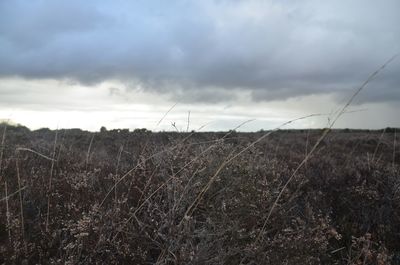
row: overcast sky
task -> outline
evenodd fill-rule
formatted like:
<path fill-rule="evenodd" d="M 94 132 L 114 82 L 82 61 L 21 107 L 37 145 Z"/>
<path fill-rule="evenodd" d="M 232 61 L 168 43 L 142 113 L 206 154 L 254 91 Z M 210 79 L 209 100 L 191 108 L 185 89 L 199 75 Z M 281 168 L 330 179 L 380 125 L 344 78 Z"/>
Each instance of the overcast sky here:
<path fill-rule="evenodd" d="M 0 5 L 0 119 L 10 119 L 33 128 L 79 127 L 96 131 L 103 125 L 109 128 L 128 128 L 145 127 L 155 130 L 172 130 L 172 121 L 181 130 L 186 130 L 189 110 L 190 114 L 189 130 L 208 124 L 203 130 L 229 130 L 246 120 L 255 119 L 240 129 L 247 130 L 271 129 L 288 120 L 314 113 L 330 114 L 340 108 L 369 75 L 400 50 L 400 2 L 396 0 L 368 1 L 363 0 L 345 1 L 306 1 L 229 0 L 89 1 L 1 0 Z M 356 111 L 343 115 L 336 127 L 377 128 L 400 125 L 400 57 L 388 65 L 359 95 L 349 110 Z M 327 125 L 329 115 L 298 121 L 290 128 L 323 127 Z M 157 122 L 176 103 L 163 122 L 157 126 Z"/>

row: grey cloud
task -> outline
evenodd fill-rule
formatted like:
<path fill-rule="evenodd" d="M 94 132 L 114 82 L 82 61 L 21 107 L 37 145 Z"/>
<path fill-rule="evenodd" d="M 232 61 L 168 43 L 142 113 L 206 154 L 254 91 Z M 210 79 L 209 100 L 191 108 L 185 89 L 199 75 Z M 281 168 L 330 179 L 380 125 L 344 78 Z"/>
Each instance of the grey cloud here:
<path fill-rule="evenodd" d="M 196 89 L 182 90 L 175 91 L 171 99 L 178 102 L 191 103 L 210 103 L 227 102 L 231 101 L 238 100 L 238 98 L 234 92 L 236 91 L 219 88 L 204 88 L 200 90 Z"/>
<path fill-rule="evenodd" d="M 0 3 L 0 76 L 9 77 L 69 79 L 89 84 L 115 79 L 139 85 L 148 90 L 169 94 L 174 98 L 206 102 L 213 102 L 231 100 L 234 96 L 228 93 L 237 89 L 251 91 L 254 100 L 277 100 L 318 93 L 333 93 L 342 94 L 358 85 L 371 72 L 400 49 L 400 17 L 397 13 L 400 8 L 400 3 L 396 0 L 374 2 L 356 1 L 336 1 L 327 3 L 318 1 L 211 1 L 111 1 L 19 1 L 5 0 Z M 366 102 L 394 100 L 400 100 L 399 77 L 400 63 L 394 62 L 385 73 L 384 79 L 374 80 L 375 89 L 368 90 L 361 100 Z"/>

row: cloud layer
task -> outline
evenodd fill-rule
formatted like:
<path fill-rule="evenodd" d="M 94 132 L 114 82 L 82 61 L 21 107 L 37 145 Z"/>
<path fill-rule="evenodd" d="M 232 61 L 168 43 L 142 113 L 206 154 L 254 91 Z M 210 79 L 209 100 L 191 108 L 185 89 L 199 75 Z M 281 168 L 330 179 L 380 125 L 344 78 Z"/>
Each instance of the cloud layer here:
<path fill-rule="evenodd" d="M 211 102 L 230 100 L 234 95 L 233 91 L 249 91 L 255 101 L 282 100 L 293 97 L 325 93 L 343 95 L 359 84 L 388 58 L 400 51 L 400 2 L 396 0 L 374 1 L 294 1 L 230 0 L 118 1 L 32 1 L 6 0 L 0 2 L 0 77 L 18 76 L 29 79 L 67 79 L 89 85 L 115 79 L 132 87 L 167 94 L 184 101 Z M 397 59 L 374 83 L 374 87 L 366 92 L 360 100 L 366 102 L 400 101 L 400 64 Z"/>

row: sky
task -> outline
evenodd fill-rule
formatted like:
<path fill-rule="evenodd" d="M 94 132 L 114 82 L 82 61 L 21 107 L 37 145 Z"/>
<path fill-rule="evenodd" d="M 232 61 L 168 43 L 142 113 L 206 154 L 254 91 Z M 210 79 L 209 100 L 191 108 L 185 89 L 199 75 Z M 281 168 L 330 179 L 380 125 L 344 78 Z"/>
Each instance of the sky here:
<path fill-rule="evenodd" d="M 344 1 L 290 0 L 170 0 L 104 1 L 52 0 L 0 0 L 0 120 L 11 120 L 34 129 L 43 127 L 56 128 L 79 128 L 96 131 L 102 126 L 109 128 L 147 128 L 151 130 L 230 130 L 249 120 L 237 130 L 250 131 L 274 129 L 287 121 L 312 114 L 320 115 L 291 123 L 284 128 L 319 128 L 328 126 L 335 112 L 343 106 L 359 86 L 376 70 L 389 59 L 400 52 L 400 2 L 396 0 L 369 1 L 361 0 Z M 400 58 L 396 58 L 358 95 L 348 110 L 334 125 L 339 128 L 367 128 L 400 127 Z"/>

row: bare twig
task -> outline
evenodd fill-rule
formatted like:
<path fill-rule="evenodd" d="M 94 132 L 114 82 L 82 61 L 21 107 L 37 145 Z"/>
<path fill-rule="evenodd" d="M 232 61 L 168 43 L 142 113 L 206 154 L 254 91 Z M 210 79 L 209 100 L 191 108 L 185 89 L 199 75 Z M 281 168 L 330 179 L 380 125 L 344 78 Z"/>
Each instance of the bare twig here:
<path fill-rule="evenodd" d="M 171 125 L 178 133 L 179 131 L 176 125 L 176 122 L 172 122 Z"/>

